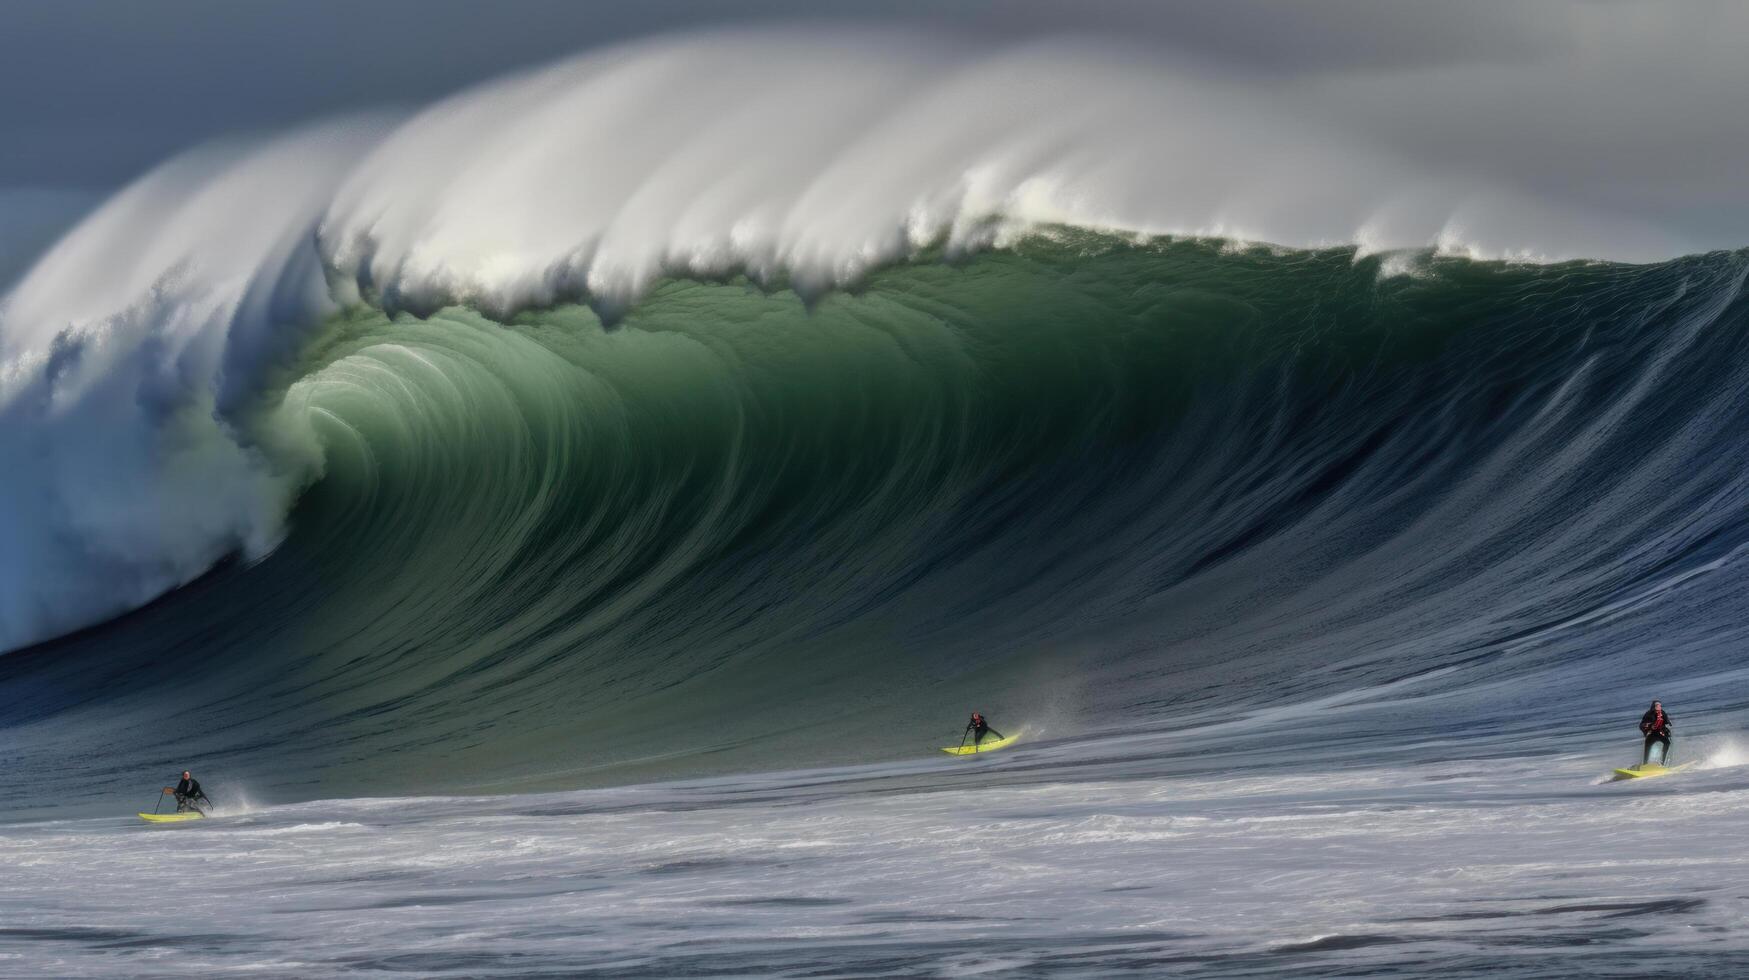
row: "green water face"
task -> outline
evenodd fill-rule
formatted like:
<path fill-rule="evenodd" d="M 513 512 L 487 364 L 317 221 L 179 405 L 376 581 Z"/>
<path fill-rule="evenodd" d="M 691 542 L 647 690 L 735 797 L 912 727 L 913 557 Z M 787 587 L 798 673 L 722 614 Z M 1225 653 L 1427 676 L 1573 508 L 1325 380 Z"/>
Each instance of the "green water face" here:
<path fill-rule="evenodd" d="M 120 777 L 151 760 L 195 757 L 287 796 L 572 785 L 692 772 L 890 758 L 953 743 L 967 711 L 1067 731 L 1221 700 L 1303 696 L 1323 682 L 1294 659 L 1304 644 L 1405 603 L 1427 561 L 1374 571 L 1377 600 L 1317 623 L 1271 612 L 1411 526 L 1501 445 L 1523 436 L 1521 473 L 1557 457 L 1564 435 L 1530 425 L 1558 400 L 1578 418 L 1626 384 L 1660 336 L 1645 323 L 1687 315 L 1742 259 L 1716 256 L 1655 267 L 1515 267 L 1419 257 L 1356 258 L 1351 250 L 1288 253 L 1059 233 L 958 262 L 929 257 L 812 301 L 745 282 L 666 281 L 612 326 L 581 305 L 526 312 L 502 322 L 458 306 L 420 317 L 360 307 L 323 324 L 241 425 L 264 461 L 303 485 L 279 549 L 252 565 L 233 564 L 146 610 L 31 661 L 45 688 L 106 691 L 85 718 L 44 706 L 40 723 L 131 748 L 104 756 L 100 770 Z M 1524 532 L 1503 521 L 1477 531 L 1486 542 Z M 1559 472 L 1551 481 L 1605 482 L 1609 473 Z M 1410 273 L 1380 276 L 1386 258 Z"/>

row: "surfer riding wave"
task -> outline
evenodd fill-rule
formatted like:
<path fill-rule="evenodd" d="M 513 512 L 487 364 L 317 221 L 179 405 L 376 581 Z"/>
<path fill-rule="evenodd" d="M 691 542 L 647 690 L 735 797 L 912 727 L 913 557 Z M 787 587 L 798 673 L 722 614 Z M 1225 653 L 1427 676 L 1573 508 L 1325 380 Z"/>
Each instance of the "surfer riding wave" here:
<path fill-rule="evenodd" d="M 1640 721 L 1639 728 L 1645 739 L 1642 764 L 1669 764 L 1671 757 L 1671 719 L 1659 700 L 1654 700 Z M 1654 758 L 1654 746 L 1658 747 Z"/>

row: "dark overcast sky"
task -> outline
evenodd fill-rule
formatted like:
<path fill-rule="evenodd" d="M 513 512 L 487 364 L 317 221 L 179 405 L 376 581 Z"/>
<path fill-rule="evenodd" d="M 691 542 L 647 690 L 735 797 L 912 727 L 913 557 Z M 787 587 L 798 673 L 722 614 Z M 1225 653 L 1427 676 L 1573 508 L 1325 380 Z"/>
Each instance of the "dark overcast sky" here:
<path fill-rule="evenodd" d="M 1369 69 L 1513 58 L 1559 41 L 1559 21 L 1507 4 L 1399 4 L 1374 0 L 1171 2 L 957 0 L 951 3 L 849 3 L 836 0 L 761 0 L 741 4 L 687 0 L 623 3 L 515 0 L 488 3 L 457 0 L 300 0 L 294 3 L 193 0 L 59 2 L 26 0 L 0 5 L 0 146 L 0 187 L 111 187 L 179 150 L 217 135 L 261 130 L 352 110 L 421 104 L 474 82 L 585 49 L 662 32 L 746 24 L 911 23 L 997 43 L 1066 32 L 1116 35 L 1148 43 L 1215 68 L 1251 73 Z"/>
<path fill-rule="evenodd" d="M 632 3 L 591 0 L 153 0 L 9 0 L 0 11 L 0 289 L 8 285 L 43 245 L 113 190 L 183 150 L 221 136 L 275 133 L 293 124 L 349 113 L 410 110 L 481 81 L 590 49 L 673 32 L 781 25 L 854 31 L 899 26 L 965 44 L 1009 45 L 1048 35 L 1115 37 L 1176 67 L 1262 92 L 1263 103 L 1335 132 L 1351 133 L 1423 171 L 1459 173 L 1543 199 L 1644 217 L 1697 247 L 1734 247 L 1749 239 L 1749 202 L 1740 162 L 1749 155 L 1749 59 L 1742 54 L 1749 4 L 1736 0 L 1429 0 L 641 0 Z"/>

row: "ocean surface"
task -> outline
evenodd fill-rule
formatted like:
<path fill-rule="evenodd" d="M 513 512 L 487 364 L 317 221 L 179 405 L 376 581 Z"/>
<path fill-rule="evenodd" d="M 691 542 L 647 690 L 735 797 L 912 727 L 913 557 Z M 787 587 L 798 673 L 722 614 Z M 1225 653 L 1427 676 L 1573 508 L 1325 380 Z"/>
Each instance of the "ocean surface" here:
<path fill-rule="evenodd" d="M 1749 967 L 1745 755 L 1719 744 L 1697 772 L 1629 786 L 1600 782 L 1619 752 L 1406 763 L 1347 757 L 1339 765 L 1229 769 L 1234 757 L 1217 751 L 1186 757 L 1181 739 L 1140 736 L 1101 743 L 1061 742 L 989 755 L 547 794 L 327 800 L 259 808 L 235 803 L 201 824 L 149 827 L 128 816 L 0 825 L 0 973 L 11 976 L 396 976 L 1097 977 L 1132 974 L 1223 977 L 1452 975 L 1555 976 L 1733 975 Z"/>
<path fill-rule="evenodd" d="M 705 96 L 576 183 L 570 118 L 629 133 L 627 90 L 662 97 L 676 53 L 663 48 L 564 66 L 457 97 L 406 121 L 354 120 L 190 153 L 117 195 L 43 256 L 0 307 L 0 760 L 19 805 L 0 822 L 0 975 L 1098 976 L 1124 972 L 1225 976 L 1455 973 L 1720 975 L 1749 969 L 1749 891 L 1744 882 L 1749 550 L 1749 249 L 1635 261 L 1470 248 L 1412 228 L 1418 247 L 1342 234 L 1239 235 L 1217 222 L 1118 221 L 1122 193 L 1075 212 L 1075 172 L 1035 173 L 1070 126 L 1017 151 L 1008 131 L 923 145 L 901 137 L 1042 67 L 1031 55 L 908 88 L 847 53 L 845 91 L 894 91 L 875 132 L 833 131 L 844 91 L 799 101 L 784 168 L 724 173 L 719 156 L 751 131 L 685 116 L 730 109 Z M 1640 753 L 1635 722 L 1654 697 L 1674 715 L 1682 775 L 1641 785 L 1604 782 Z M 189 767 L 219 802 L 219 820 L 150 828 L 132 816 Z M 943 757 L 973 709 L 1021 742 L 989 757 Z"/>

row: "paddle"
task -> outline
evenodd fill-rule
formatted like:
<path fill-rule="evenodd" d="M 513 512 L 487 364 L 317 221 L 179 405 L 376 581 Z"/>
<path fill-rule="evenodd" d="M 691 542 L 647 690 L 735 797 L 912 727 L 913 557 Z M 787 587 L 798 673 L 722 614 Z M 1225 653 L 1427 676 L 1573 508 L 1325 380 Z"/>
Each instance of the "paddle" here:
<path fill-rule="evenodd" d="M 962 734 L 962 738 L 956 751 L 963 750 L 965 740 L 969 735 L 970 731 L 969 726 Z"/>

